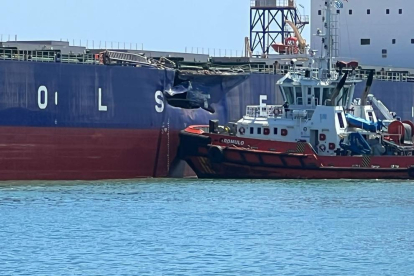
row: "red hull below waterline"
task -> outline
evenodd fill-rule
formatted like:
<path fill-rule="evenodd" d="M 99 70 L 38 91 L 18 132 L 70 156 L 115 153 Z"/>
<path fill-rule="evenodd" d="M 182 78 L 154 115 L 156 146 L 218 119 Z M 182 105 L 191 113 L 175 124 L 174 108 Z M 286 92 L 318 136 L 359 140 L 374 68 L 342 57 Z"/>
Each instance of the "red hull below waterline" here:
<path fill-rule="evenodd" d="M 199 178 L 258 179 L 414 179 L 414 156 L 318 156 L 309 144 L 305 143 L 276 142 L 263 140 L 232 138 L 216 134 L 198 134 L 183 131 L 180 136 L 180 152 L 181 156 L 195 172 Z"/>
<path fill-rule="evenodd" d="M 13 127 L 0 127 L 0 180 L 85 180 L 141 178 L 152 177 L 164 177 L 168 176 L 170 166 L 176 155 L 176 150 L 178 142 L 178 133 L 163 133 L 159 130 L 100 129 L 80 128 L 47 128 Z"/>

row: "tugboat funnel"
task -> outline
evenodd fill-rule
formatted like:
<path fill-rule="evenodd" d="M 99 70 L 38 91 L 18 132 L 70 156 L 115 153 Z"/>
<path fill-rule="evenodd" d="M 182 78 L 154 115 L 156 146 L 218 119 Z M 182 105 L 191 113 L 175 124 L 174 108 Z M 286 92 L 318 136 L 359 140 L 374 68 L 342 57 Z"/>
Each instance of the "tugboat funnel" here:
<path fill-rule="evenodd" d="M 361 97 L 361 104 L 363 105 L 367 105 L 367 99 L 372 85 L 375 71 L 373 70 L 372 70 L 369 75 L 367 81 L 365 89 Z"/>
<path fill-rule="evenodd" d="M 329 106 L 335 106 L 335 99 L 337 98 L 347 79 L 348 73 L 348 71 L 346 71 L 344 75 L 333 92 L 332 96 L 331 97 L 329 102 L 330 102 Z"/>

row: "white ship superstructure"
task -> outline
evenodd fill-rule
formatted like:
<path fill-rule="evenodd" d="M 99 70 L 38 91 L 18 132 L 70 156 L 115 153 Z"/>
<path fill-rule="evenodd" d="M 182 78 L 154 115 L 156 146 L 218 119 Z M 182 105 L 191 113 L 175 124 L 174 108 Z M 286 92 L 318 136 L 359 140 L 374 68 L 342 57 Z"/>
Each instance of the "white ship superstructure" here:
<path fill-rule="evenodd" d="M 341 0 L 336 2 L 337 6 L 335 20 L 331 23 L 335 33 L 334 40 L 334 56 L 350 60 L 357 60 L 364 66 L 376 66 L 386 68 L 414 68 L 414 1 L 402 0 Z M 326 16 L 324 10 L 326 0 L 311 0 L 311 35 L 324 30 L 323 25 L 326 20 Z M 312 36 L 311 43 L 311 48 L 323 53 L 323 46 L 319 37 Z"/>

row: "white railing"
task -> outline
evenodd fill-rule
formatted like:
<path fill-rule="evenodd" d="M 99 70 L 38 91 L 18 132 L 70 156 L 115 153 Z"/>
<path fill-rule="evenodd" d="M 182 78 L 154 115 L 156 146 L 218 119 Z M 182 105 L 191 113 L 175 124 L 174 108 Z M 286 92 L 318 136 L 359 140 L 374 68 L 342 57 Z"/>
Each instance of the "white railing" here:
<path fill-rule="evenodd" d="M 251 7 L 295 7 L 295 5 L 294 0 L 251 0 Z"/>
<path fill-rule="evenodd" d="M 247 106 L 246 109 L 246 116 L 250 117 L 259 118 L 274 118 L 283 116 L 284 112 L 284 107 L 281 105 L 267 105 L 262 107 L 260 106 Z"/>

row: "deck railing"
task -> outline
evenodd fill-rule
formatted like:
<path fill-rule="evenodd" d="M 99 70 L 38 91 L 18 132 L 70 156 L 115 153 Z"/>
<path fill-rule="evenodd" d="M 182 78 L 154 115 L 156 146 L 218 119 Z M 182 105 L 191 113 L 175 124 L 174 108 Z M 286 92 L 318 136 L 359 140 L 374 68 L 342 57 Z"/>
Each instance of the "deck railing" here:
<path fill-rule="evenodd" d="M 293 0 L 251 0 L 251 5 L 249 5 L 253 8 L 258 7 L 258 8 L 265 7 L 290 7 L 294 8 L 295 6 L 295 1 Z"/>
<path fill-rule="evenodd" d="M 92 54 L 61 54 L 60 51 L 46 50 L 21 50 L 5 48 L 0 48 L 0 60 L 14 60 L 21 61 L 44 62 L 53 62 L 70 63 L 93 64 L 99 64 L 99 58 Z"/>
<path fill-rule="evenodd" d="M 274 118 L 282 116 L 284 113 L 284 107 L 281 105 L 267 105 L 262 107 L 260 106 L 247 106 L 246 109 L 246 116 L 250 117 L 259 118 Z"/>
<path fill-rule="evenodd" d="M 81 54 L 63 54 L 58 50 L 21 50 L 13 48 L 0 47 L 0 60 L 30 61 L 33 62 L 55 62 L 66 63 L 89 64 L 101 64 L 99 58 L 99 54 L 93 54 L 89 53 Z M 209 70 L 220 72 L 245 73 L 251 73 L 276 74 L 283 75 L 292 70 L 289 65 L 280 65 L 276 66 L 273 64 L 260 63 L 232 64 L 229 60 L 229 64 L 224 65 L 213 63 L 208 63 Z M 414 82 L 414 74 L 412 74 L 407 71 L 377 71 L 373 79 L 380 81 L 403 82 Z M 356 79 L 366 80 L 370 74 L 370 70 L 356 69 L 350 77 Z M 204 70 L 203 66 L 196 63 L 192 65 L 183 66 L 182 69 L 195 70 Z M 317 75 L 319 70 L 313 67 L 312 71 L 312 75 Z M 306 68 L 298 67 L 297 73 L 299 74 Z"/>

